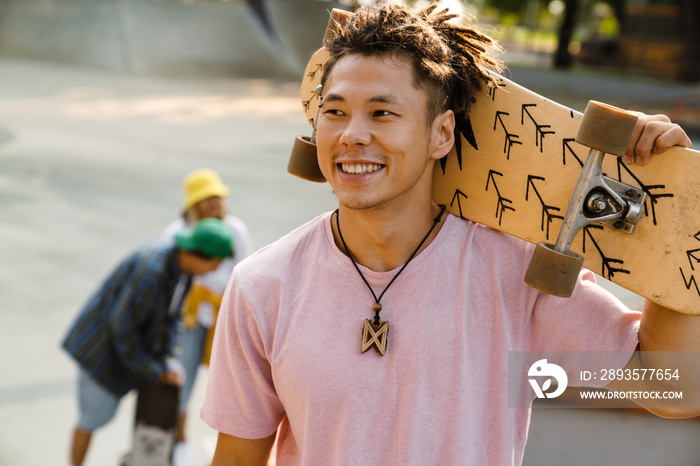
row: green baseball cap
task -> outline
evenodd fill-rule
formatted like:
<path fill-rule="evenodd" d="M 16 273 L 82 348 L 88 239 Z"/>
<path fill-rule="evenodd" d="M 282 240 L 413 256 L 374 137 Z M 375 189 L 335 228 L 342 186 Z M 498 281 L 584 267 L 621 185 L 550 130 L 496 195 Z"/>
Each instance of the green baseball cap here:
<path fill-rule="evenodd" d="M 199 221 L 191 227 L 179 231 L 175 236 L 175 241 L 178 248 L 184 251 L 201 255 L 207 257 L 223 259 L 232 255 L 234 247 L 232 236 L 229 229 L 222 220 L 215 218 L 207 218 Z"/>

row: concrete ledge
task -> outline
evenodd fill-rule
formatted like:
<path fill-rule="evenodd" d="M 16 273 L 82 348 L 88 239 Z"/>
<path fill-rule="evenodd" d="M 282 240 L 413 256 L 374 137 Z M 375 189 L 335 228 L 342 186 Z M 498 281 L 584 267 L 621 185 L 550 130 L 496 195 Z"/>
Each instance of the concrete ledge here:
<path fill-rule="evenodd" d="M 273 29 L 280 42 L 284 54 L 288 56 L 300 77 L 304 70 L 311 56 L 321 47 L 323 38 L 329 19 L 330 11 L 335 8 L 348 10 L 348 7 L 337 1 L 319 0 L 265 0 L 265 5 L 267 9 Z"/>
<path fill-rule="evenodd" d="M 243 77 L 300 77 L 311 54 L 319 47 L 328 19 L 328 9 L 342 6 L 337 2 L 318 0 L 264 0 L 257 5 L 267 13 L 272 28 L 267 28 L 259 14 L 244 1 L 183 3 L 176 0 L 5 0 L 0 15 L 0 54 L 92 66 L 138 73 L 192 75 L 210 74 Z"/>

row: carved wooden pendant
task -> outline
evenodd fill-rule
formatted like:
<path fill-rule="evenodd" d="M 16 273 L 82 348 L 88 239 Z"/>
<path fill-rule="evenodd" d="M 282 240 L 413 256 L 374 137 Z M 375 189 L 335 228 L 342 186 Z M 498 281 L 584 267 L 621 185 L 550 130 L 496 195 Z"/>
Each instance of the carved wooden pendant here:
<path fill-rule="evenodd" d="M 361 352 L 364 353 L 374 345 L 376 351 L 382 356 L 385 354 L 387 346 L 388 340 L 389 325 L 388 322 L 379 321 L 378 325 L 375 326 L 374 321 L 366 318 L 362 332 L 362 339 Z"/>

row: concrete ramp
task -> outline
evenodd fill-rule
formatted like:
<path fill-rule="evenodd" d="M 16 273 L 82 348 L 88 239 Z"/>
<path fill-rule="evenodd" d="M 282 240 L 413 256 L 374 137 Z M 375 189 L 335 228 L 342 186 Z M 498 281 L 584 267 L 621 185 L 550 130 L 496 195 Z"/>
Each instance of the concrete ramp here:
<path fill-rule="evenodd" d="M 309 57 L 319 47 L 328 19 L 328 10 L 343 7 L 340 3 L 318 0 L 255 0 L 255 8 L 247 1 L 225 1 L 201 0 L 187 3 L 176 0 L 0 0 L 0 54 L 87 65 L 138 73 L 189 75 L 207 74 L 242 77 L 262 76 L 299 77 Z"/>

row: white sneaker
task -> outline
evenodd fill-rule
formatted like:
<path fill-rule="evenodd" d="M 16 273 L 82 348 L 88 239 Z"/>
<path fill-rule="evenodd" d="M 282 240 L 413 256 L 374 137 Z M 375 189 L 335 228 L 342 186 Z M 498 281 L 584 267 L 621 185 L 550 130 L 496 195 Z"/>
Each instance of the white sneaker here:
<path fill-rule="evenodd" d="M 189 444 L 185 442 L 177 442 L 173 448 L 172 463 L 173 466 L 194 466 L 194 457 L 193 452 Z"/>

